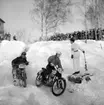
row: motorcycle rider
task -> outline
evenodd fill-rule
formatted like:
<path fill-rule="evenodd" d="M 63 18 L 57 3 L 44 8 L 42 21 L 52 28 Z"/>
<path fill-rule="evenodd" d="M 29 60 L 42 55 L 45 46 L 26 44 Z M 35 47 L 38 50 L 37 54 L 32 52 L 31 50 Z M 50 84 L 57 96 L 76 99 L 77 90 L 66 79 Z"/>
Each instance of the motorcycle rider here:
<path fill-rule="evenodd" d="M 58 66 L 58 69 L 61 69 L 63 72 L 63 69 L 61 63 L 60 57 L 62 53 L 60 52 L 56 52 L 56 54 L 49 57 L 48 60 L 48 65 L 46 66 L 46 70 L 42 73 L 43 77 L 43 83 L 46 79 L 46 76 L 52 73 L 53 72 L 51 71 L 56 69 L 53 67 Z"/>
<path fill-rule="evenodd" d="M 26 52 L 22 52 L 21 56 L 18 57 L 13 60 L 12 61 L 12 69 L 13 67 L 12 72 L 13 78 L 14 80 L 14 76 L 16 76 L 17 71 L 19 67 L 19 64 L 22 64 L 29 65 L 29 63 L 26 58 Z M 26 78 L 27 80 L 27 77 Z"/>

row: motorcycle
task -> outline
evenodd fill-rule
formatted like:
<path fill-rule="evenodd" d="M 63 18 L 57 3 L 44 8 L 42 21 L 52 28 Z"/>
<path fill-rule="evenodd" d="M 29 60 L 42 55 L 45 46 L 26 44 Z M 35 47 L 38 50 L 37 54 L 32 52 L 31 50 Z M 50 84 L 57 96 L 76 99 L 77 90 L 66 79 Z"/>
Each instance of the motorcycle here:
<path fill-rule="evenodd" d="M 18 79 L 18 83 L 13 83 L 22 87 L 26 87 L 27 85 L 26 80 L 27 78 L 25 70 L 26 66 L 25 64 L 19 64 L 18 68 L 19 69 L 15 70 L 15 77 L 14 82 L 17 82 Z"/>
<path fill-rule="evenodd" d="M 46 81 L 43 81 L 42 73 L 47 69 L 43 68 L 42 67 L 42 71 L 41 69 L 37 74 L 37 76 L 35 82 L 36 86 L 39 87 L 43 85 L 45 85 L 51 87 L 51 92 L 54 94 L 52 95 L 59 96 L 64 93 L 64 92 L 66 88 L 66 81 L 62 76 L 62 69 L 60 69 L 56 66 L 53 67 L 56 69 L 52 70 L 52 73 L 46 77 Z"/>

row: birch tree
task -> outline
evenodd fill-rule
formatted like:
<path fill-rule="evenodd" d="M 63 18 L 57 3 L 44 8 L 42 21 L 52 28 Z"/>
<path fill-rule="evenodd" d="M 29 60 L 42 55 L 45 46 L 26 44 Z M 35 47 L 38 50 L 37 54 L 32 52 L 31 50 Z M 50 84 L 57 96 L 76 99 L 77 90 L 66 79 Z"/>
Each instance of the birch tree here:
<path fill-rule="evenodd" d="M 71 1 L 69 0 L 34 0 L 34 7 L 31 13 L 32 13 L 33 20 L 38 23 L 39 26 L 40 24 L 41 34 L 41 38 L 45 35 L 46 37 L 49 33 L 54 32 L 57 30 L 58 26 L 62 25 L 63 23 L 67 22 L 69 13 L 71 13 L 70 11 L 70 7 Z"/>

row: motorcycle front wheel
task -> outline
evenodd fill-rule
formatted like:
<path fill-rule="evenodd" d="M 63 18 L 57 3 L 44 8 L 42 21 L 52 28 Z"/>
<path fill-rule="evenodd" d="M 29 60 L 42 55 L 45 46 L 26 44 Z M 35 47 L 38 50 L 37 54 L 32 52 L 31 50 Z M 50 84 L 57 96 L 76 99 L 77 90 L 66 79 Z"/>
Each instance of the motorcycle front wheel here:
<path fill-rule="evenodd" d="M 60 79 L 55 80 L 52 87 L 52 91 L 53 95 L 58 96 L 62 95 L 64 92 L 66 88 L 66 80 L 64 78 L 60 78 Z"/>

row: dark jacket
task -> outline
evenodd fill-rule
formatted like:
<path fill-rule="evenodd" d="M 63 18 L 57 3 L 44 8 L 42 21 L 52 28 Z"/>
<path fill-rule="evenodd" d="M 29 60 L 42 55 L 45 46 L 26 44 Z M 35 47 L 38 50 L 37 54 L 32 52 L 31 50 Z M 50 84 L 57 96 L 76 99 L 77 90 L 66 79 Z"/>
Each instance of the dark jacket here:
<path fill-rule="evenodd" d="M 59 57 L 56 56 L 56 55 L 52 55 L 54 56 L 50 56 L 48 59 L 48 62 L 49 64 L 52 63 L 56 66 L 57 64 L 59 68 L 62 68 L 61 62 L 59 58 Z"/>
<path fill-rule="evenodd" d="M 12 61 L 12 66 L 18 65 L 24 63 L 27 65 L 29 64 L 29 63 L 26 58 L 22 58 L 21 56 L 16 58 Z"/>

